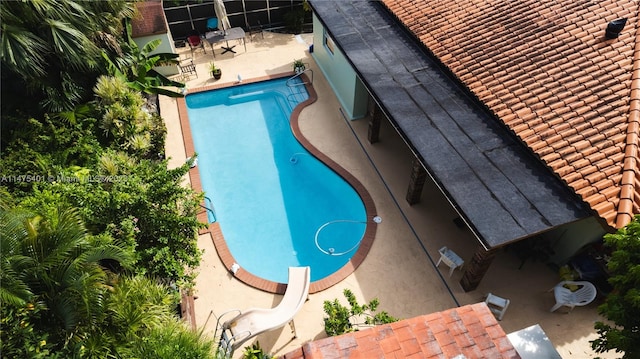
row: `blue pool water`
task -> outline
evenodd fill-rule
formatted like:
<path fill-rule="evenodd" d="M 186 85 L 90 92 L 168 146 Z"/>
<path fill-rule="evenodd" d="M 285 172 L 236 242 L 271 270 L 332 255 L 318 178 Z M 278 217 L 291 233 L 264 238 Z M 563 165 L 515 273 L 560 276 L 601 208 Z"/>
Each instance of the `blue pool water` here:
<path fill-rule="evenodd" d="M 294 137 L 290 129 L 289 118 L 293 108 L 309 97 L 304 86 L 287 87 L 286 78 L 187 95 L 186 100 L 189 118 L 203 190 L 215 207 L 215 215 L 230 251 L 238 264 L 252 274 L 271 281 L 287 283 L 288 266 L 311 266 L 311 280 L 315 281 L 329 276 L 347 263 L 356 251 L 365 231 L 366 214 L 364 204 L 354 189 L 342 178 L 306 151 Z"/>

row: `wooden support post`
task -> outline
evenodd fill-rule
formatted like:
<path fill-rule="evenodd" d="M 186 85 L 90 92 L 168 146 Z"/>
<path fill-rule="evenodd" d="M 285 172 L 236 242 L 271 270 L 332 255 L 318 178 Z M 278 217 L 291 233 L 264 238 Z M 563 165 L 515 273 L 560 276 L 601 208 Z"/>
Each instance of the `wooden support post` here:
<path fill-rule="evenodd" d="M 460 281 L 462 288 L 467 292 L 474 290 L 477 288 L 480 282 L 488 270 L 496 254 L 497 250 L 493 249 L 488 251 L 481 246 L 479 246 L 466 267 L 462 278 Z"/>
<path fill-rule="evenodd" d="M 427 175 L 426 171 L 418 159 L 414 158 L 412 165 L 412 170 L 410 178 L 410 181 L 407 192 L 406 197 L 407 202 L 411 205 L 418 203 L 420 199 L 421 195 L 426 179 Z"/>
<path fill-rule="evenodd" d="M 368 125 L 368 141 L 371 143 L 375 143 L 379 141 L 379 136 L 382 119 L 386 117 L 378 106 L 374 104 L 371 111 L 370 115 L 370 119 Z"/>

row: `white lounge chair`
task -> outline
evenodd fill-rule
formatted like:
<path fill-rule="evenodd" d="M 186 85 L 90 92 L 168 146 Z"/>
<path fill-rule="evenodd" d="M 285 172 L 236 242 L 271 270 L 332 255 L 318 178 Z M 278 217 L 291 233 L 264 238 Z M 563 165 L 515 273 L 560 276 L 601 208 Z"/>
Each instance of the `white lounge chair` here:
<path fill-rule="evenodd" d="M 301 308 L 308 297 L 310 282 L 310 267 L 289 267 L 289 275 L 287 287 L 281 302 L 276 307 L 267 309 L 259 308 L 253 308 L 242 311 L 236 311 L 238 315 L 218 326 L 221 331 L 222 331 L 219 344 L 221 349 L 226 355 L 231 356 L 235 350 L 248 340 L 258 335 L 267 331 L 278 329 L 288 323 L 290 324 L 295 338 L 297 335 L 293 321 L 294 316 Z M 230 311 L 221 315 L 218 321 L 219 323 L 225 314 L 234 311 Z"/>

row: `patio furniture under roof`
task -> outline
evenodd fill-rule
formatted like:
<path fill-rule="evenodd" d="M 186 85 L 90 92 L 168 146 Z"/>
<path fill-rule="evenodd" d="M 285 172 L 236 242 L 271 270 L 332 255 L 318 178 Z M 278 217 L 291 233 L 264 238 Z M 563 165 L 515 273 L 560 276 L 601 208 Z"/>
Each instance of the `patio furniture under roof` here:
<path fill-rule="evenodd" d="M 459 85 L 381 4 L 375 1 L 356 1 L 324 0 L 311 2 L 313 10 L 336 44 L 344 54 L 380 108 L 414 153 L 417 160 L 441 190 L 476 237 L 484 250 L 488 251 L 591 216 L 588 206 L 573 193 L 522 144 Z"/>

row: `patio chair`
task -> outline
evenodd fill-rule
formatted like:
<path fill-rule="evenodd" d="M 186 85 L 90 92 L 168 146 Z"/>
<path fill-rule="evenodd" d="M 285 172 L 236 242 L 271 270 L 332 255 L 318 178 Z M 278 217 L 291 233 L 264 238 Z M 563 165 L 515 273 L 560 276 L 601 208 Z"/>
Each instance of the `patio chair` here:
<path fill-rule="evenodd" d="M 258 22 L 257 20 L 257 25 L 255 25 L 249 26 L 248 31 L 249 37 L 252 42 L 253 40 L 253 35 L 256 34 L 260 34 L 263 40 L 264 38 L 263 27 L 259 20 Z"/>
<path fill-rule="evenodd" d="M 207 31 L 214 31 L 218 30 L 218 18 L 215 17 L 207 19 L 207 23 L 206 25 Z"/>
<path fill-rule="evenodd" d="M 437 268 L 443 261 L 450 269 L 449 272 L 449 276 L 450 278 L 453 272 L 456 268 L 461 268 L 464 263 L 464 260 L 458 256 L 455 252 L 449 249 L 445 245 L 439 249 L 440 257 L 436 265 Z"/>
<path fill-rule="evenodd" d="M 585 281 L 562 281 L 550 290 L 549 291 L 553 289 L 556 303 L 550 310 L 551 313 L 563 306 L 570 307 L 569 312 L 576 306 L 584 306 L 594 301 L 597 295 L 597 289 L 592 283 Z M 573 290 L 564 285 L 577 287 L 577 289 Z"/>
<path fill-rule="evenodd" d="M 206 50 L 204 46 L 204 42 L 202 40 L 199 33 L 195 32 L 193 32 L 187 37 L 187 41 L 190 47 L 192 55 L 196 49 L 201 48 L 206 55 Z"/>
<path fill-rule="evenodd" d="M 192 58 L 187 58 L 179 61 L 178 66 L 180 73 L 180 75 L 183 81 L 190 79 L 191 75 L 195 75 L 197 79 L 199 77 L 198 76 L 195 65 Z"/>
<path fill-rule="evenodd" d="M 491 293 L 488 293 L 487 298 L 486 296 L 485 302 L 490 310 L 498 320 L 502 320 L 505 313 L 510 303 L 509 299 L 502 298 Z"/>

